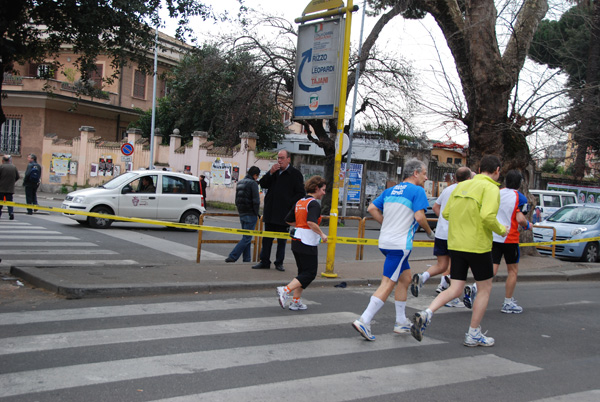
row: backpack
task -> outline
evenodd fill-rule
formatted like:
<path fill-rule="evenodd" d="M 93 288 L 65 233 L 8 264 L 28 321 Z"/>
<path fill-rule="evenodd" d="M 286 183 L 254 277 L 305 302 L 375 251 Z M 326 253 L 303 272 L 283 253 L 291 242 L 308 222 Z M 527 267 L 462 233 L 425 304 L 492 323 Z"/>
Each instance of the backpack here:
<path fill-rule="evenodd" d="M 41 173 L 41 171 L 38 165 L 33 165 L 31 170 L 29 176 L 28 180 L 32 182 L 37 183 L 40 181 Z"/>

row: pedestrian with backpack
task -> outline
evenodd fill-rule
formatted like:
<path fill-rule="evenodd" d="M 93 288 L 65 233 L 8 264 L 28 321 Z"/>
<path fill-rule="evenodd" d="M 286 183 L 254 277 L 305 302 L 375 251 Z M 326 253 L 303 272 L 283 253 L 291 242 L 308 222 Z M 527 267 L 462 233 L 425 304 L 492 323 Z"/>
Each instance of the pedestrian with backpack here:
<path fill-rule="evenodd" d="M 37 162 L 37 156 L 34 154 L 29 154 L 27 158 L 29 163 L 26 170 L 23 182 L 23 186 L 25 187 L 26 203 L 29 204 L 36 205 L 38 204 L 37 197 L 37 190 L 39 186 L 41 179 L 41 175 L 42 171 L 41 167 Z M 27 212 L 28 216 L 33 214 L 33 210 L 28 208 Z"/>

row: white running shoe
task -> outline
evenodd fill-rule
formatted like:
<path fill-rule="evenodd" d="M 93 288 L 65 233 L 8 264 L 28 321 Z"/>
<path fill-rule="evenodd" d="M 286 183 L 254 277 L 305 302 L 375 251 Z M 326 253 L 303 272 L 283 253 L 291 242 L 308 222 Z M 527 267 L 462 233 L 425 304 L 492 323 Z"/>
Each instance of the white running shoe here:
<path fill-rule="evenodd" d="M 297 301 L 299 302 L 294 302 L 290 303 L 289 308 L 289 310 L 296 311 L 301 310 L 305 310 L 307 309 L 307 305 L 303 304 L 301 300 Z"/>
<path fill-rule="evenodd" d="M 396 333 L 401 334 L 406 333 L 410 333 L 412 325 L 411 321 L 403 324 L 401 324 L 397 322 L 396 321 L 393 332 Z"/>
<path fill-rule="evenodd" d="M 463 308 L 465 307 L 464 303 L 458 298 L 456 298 L 452 300 L 445 304 L 446 307 L 450 307 Z"/>
<path fill-rule="evenodd" d="M 278 287 L 277 286 L 277 291 L 278 299 L 280 306 L 284 309 L 287 302 L 288 294 L 284 289 L 286 288 L 282 286 Z"/>
<path fill-rule="evenodd" d="M 371 332 L 370 325 L 362 322 L 358 319 L 354 321 L 352 325 L 354 329 L 360 333 L 366 340 L 370 341 L 374 341 L 376 337 L 371 334 Z"/>
<path fill-rule="evenodd" d="M 467 332 L 465 335 L 464 345 L 470 347 L 483 346 L 488 347 L 493 346 L 495 342 L 494 338 L 490 337 L 486 337 L 484 333 L 483 335 L 479 326 L 475 335 L 471 335 Z"/>
<path fill-rule="evenodd" d="M 523 312 L 523 308 L 521 306 L 517 305 L 516 300 L 513 299 L 515 298 L 511 298 L 510 302 L 506 303 L 503 303 L 503 305 L 501 311 L 502 313 L 506 313 L 519 314 Z"/>
<path fill-rule="evenodd" d="M 464 288 L 463 302 L 466 307 L 470 309 L 472 308 L 477 292 L 477 287 L 474 285 L 466 285 Z"/>
<path fill-rule="evenodd" d="M 443 277 L 446 280 L 441 281 L 437 288 L 436 289 L 436 293 L 438 293 L 438 294 L 449 288 L 450 284 L 450 277 L 447 275 Z"/>
<path fill-rule="evenodd" d="M 421 288 L 423 285 L 422 274 L 414 274 L 412 278 L 412 279 L 410 287 L 411 292 L 414 297 L 418 297 L 419 296 L 419 292 Z"/>

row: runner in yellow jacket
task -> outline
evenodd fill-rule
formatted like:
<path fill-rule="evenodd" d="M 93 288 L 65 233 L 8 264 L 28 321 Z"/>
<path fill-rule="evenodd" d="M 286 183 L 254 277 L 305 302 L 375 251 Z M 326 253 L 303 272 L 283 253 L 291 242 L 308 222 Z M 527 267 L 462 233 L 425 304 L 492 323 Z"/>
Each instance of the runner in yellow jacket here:
<path fill-rule="evenodd" d="M 412 321 L 411 335 L 421 342 L 425 330 L 431 319 L 434 312 L 462 293 L 470 267 L 479 289 L 478 296 L 474 303 L 469 330 L 465 335 L 463 344 L 470 347 L 481 346 L 494 346 L 495 340 L 481 332 L 480 324 L 486 310 L 492 285 L 493 267 L 491 250 L 493 240 L 492 231 L 502 236 L 506 234 L 507 228 L 498 222 L 496 218 L 500 201 L 498 178 L 499 180 L 501 163 L 498 157 L 488 154 L 480 160 L 480 173 L 471 180 L 460 183 L 453 192 L 443 212 L 443 217 L 448 220 L 448 247 L 451 259 L 451 283 L 449 288 L 438 295 L 426 310 L 416 313 Z"/>

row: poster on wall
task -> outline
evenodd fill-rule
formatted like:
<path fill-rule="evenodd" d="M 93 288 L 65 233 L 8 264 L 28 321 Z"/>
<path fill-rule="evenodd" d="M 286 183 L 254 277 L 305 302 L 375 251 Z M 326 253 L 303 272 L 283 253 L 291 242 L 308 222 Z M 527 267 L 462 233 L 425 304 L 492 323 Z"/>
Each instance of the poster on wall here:
<path fill-rule="evenodd" d="M 125 169 L 126 172 L 132 171 L 133 169 L 133 162 L 126 162 Z"/>
<path fill-rule="evenodd" d="M 116 176 L 120 175 L 121 171 L 121 166 L 119 165 L 114 165 L 113 169 L 114 173 L 114 176 Z"/>
<path fill-rule="evenodd" d="M 70 161 L 69 168 L 69 173 L 72 175 L 77 175 L 78 166 L 78 162 L 76 161 Z"/>
<path fill-rule="evenodd" d="M 216 186 L 221 185 L 225 185 L 225 177 L 226 165 L 220 158 L 216 158 L 211 167 L 211 183 Z"/>
<path fill-rule="evenodd" d="M 348 172 L 348 187 L 347 185 L 348 192 L 346 200 L 350 204 L 359 204 L 360 200 L 362 183 L 363 169 L 363 164 L 350 163 L 350 168 Z M 343 184 L 346 169 L 346 163 L 342 162 L 340 170 L 340 179 Z M 340 197 L 343 197 L 343 186 L 340 190 Z"/>
<path fill-rule="evenodd" d="M 92 163 L 90 169 L 90 177 L 97 177 L 98 175 L 99 169 L 99 165 L 95 163 Z"/>
<path fill-rule="evenodd" d="M 234 182 L 238 182 L 239 180 L 240 170 L 238 166 L 235 166 L 234 168 L 233 166 L 232 179 Z"/>
<path fill-rule="evenodd" d="M 66 176 L 69 172 L 69 166 L 72 154 L 68 153 L 53 153 L 50 165 L 50 171 L 51 175 L 53 174 L 57 176 Z"/>
<path fill-rule="evenodd" d="M 114 169 L 113 161 L 111 157 L 107 157 L 106 161 L 105 176 L 112 176 L 113 174 L 113 167 Z"/>

